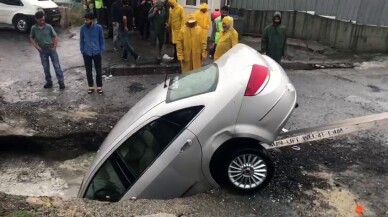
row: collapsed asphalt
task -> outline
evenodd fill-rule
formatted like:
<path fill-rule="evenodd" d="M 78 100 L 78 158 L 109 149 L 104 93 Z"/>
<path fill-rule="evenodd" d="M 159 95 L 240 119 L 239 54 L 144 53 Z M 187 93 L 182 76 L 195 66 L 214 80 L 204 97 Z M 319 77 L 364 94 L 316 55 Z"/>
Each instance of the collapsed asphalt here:
<path fill-rule="evenodd" d="M 43 75 L 38 57 L 34 49 L 29 43 L 26 36 L 10 31 L 0 32 L 0 43 L 5 49 L 0 50 L 0 111 L 1 177 L 19 177 L 14 183 L 23 184 L 20 180 L 38 182 L 47 178 L 50 182 L 58 185 L 53 194 L 60 196 L 61 189 L 59 184 L 66 184 L 61 173 L 70 172 L 63 170 L 63 165 L 71 165 L 78 177 L 82 177 L 81 169 L 86 169 L 96 147 L 119 119 L 140 99 L 156 85 L 163 82 L 165 77 L 164 73 L 148 72 L 145 68 L 143 73 L 123 76 L 104 77 L 104 95 L 87 95 L 86 90 L 86 80 L 76 38 L 66 38 L 66 34 L 61 35 L 59 51 L 62 66 L 65 70 L 67 90 L 61 91 L 55 86 L 50 90 L 43 89 Z M 385 129 L 376 129 L 347 136 L 301 145 L 299 151 L 287 147 L 271 152 L 276 165 L 275 175 L 269 186 L 257 194 L 241 196 L 226 190 L 215 190 L 191 197 L 165 201 L 145 200 L 125 201 L 113 204 L 92 201 L 70 200 L 53 205 L 52 198 L 50 207 L 26 201 L 26 197 L 12 195 L 0 194 L 0 216 L 24 209 L 47 215 L 69 212 L 81 216 L 88 214 L 92 216 L 100 215 L 121 216 L 153 214 L 163 212 L 176 215 L 201 216 L 355 216 L 355 205 L 359 204 L 365 207 L 365 216 L 385 216 L 388 211 L 388 178 L 387 173 L 388 135 Z M 292 129 L 304 128 L 337 120 L 388 111 L 387 72 L 387 59 L 381 58 L 371 61 L 357 64 L 355 69 L 345 69 L 304 71 L 292 70 L 287 71 L 297 90 L 299 106 L 294 112 L 285 128 Z M 105 68 L 118 62 L 118 66 L 127 64 L 118 60 L 119 55 L 108 49 L 104 57 Z M 39 168 L 36 179 L 28 180 L 28 175 L 37 172 L 28 166 Z M 153 57 L 146 57 L 145 62 L 150 62 Z M 126 71 L 136 71 L 127 66 Z M 76 168 L 80 161 L 83 165 Z"/>

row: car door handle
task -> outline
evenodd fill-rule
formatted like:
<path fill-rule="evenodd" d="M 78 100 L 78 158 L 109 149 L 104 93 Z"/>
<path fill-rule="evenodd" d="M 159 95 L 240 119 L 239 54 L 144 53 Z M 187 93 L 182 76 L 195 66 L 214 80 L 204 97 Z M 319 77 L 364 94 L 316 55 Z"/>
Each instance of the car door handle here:
<path fill-rule="evenodd" d="M 182 147 L 181 146 L 180 153 L 182 153 L 188 149 L 192 144 L 192 140 L 190 139 L 188 139 Z"/>

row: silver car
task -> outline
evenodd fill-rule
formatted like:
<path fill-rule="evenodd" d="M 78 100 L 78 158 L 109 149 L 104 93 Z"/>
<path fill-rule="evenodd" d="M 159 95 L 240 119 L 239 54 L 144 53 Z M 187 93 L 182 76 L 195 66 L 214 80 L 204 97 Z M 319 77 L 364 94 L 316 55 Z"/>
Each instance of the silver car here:
<path fill-rule="evenodd" d="M 191 195 L 222 186 L 234 189 L 243 193 L 257 191 L 268 184 L 274 172 L 274 165 L 266 150 L 275 139 L 288 119 L 296 104 L 296 91 L 283 69 L 274 61 L 268 57 L 260 54 L 246 45 L 238 44 L 214 63 L 203 67 L 188 74 L 178 75 L 159 85 L 135 105 L 117 124 L 107 137 L 98 151 L 90 168 L 85 176 L 78 197 L 107 201 L 117 201 L 130 198 L 145 198 L 166 199 Z"/>

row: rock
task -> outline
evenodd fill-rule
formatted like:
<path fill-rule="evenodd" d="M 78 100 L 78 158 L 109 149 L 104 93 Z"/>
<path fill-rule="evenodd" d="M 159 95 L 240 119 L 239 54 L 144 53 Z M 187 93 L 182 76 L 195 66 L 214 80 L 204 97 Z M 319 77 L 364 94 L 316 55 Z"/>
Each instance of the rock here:
<path fill-rule="evenodd" d="M 49 208 L 47 207 L 59 207 L 63 205 L 63 202 L 61 198 L 55 197 L 27 197 L 26 201 L 29 205 L 37 207 L 42 206 Z"/>

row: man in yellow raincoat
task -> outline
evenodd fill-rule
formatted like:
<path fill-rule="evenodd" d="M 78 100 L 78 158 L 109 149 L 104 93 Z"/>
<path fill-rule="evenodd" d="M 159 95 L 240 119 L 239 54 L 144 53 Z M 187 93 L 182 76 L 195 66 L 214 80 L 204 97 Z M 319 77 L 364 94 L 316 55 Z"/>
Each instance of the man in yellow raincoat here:
<path fill-rule="evenodd" d="M 203 31 L 202 32 L 203 36 L 207 43 L 208 33 L 209 35 L 209 30 L 211 23 L 210 16 L 208 12 L 208 6 L 206 3 L 202 3 L 200 6 L 199 10 L 196 11 L 195 14 L 194 14 L 198 25 L 202 28 Z"/>
<path fill-rule="evenodd" d="M 214 56 L 214 60 L 218 59 L 235 45 L 238 43 L 238 35 L 237 31 L 233 28 L 233 20 L 231 17 L 227 16 L 222 19 L 222 23 L 223 31 L 220 32 L 220 37 Z"/>
<path fill-rule="evenodd" d="M 178 59 L 181 63 L 182 73 L 186 73 L 192 70 L 197 69 L 201 67 L 203 62 L 205 61 L 207 56 L 206 51 L 206 42 L 202 36 L 202 29 L 197 24 L 194 14 L 189 14 L 187 21 L 186 26 L 182 28 L 179 34 L 177 42 L 177 53 Z"/>
<path fill-rule="evenodd" d="M 174 58 L 176 61 L 177 57 L 177 46 L 176 48 L 178 36 L 181 29 L 185 24 L 185 12 L 183 7 L 177 3 L 177 0 L 168 0 L 170 7 L 170 13 L 168 22 L 168 26 L 171 30 L 172 38 L 172 43 L 174 46 Z"/>

